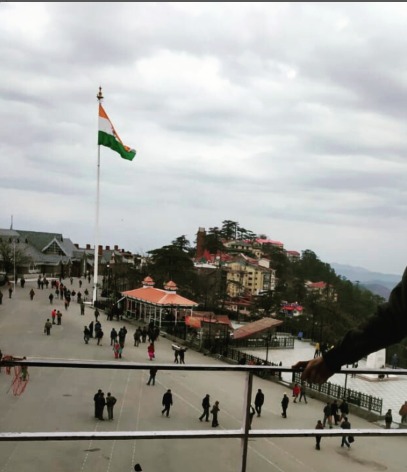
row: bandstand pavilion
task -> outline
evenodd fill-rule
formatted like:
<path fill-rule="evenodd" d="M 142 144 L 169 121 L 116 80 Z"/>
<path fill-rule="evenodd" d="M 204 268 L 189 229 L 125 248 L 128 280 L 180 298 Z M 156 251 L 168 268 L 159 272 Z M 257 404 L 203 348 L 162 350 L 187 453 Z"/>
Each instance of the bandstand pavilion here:
<path fill-rule="evenodd" d="M 151 277 L 146 277 L 142 283 L 142 287 L 128 291 L 122 292 L 122 295 L 125 299 L 127 316 L 129 316 L 147 322 L 154 321 L 160 328 L 163 320 L 169 313 L 174 319 L 175 323 L 193 314 L 193 310 L 199 304 L 177 294 L 177 286 L 172 280 L 164 285 L 164 289 L 159 289 L 154 287 L 155 283 Z"/>

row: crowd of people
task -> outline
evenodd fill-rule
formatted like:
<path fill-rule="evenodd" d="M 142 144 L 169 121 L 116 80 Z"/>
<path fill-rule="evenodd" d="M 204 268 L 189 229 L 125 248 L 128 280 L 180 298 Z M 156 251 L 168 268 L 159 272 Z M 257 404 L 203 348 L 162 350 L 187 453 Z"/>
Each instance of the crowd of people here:
<path fill-rule="evenodd" d="M 407 334 L 406 311 L 407 274 L 405 273 L 401 282 L 392 292 L 388 303 L 378 308 L 378 312 L 363 326 L 348 332 L 342 341 L 335 346 L 327 349 L 317 346 L 313 359 L 298 362 L 294 368 L 302 371 L 301 384 L 295 384 L 292 391 L 293 403 L 302 402 L 307 403 L 306 390 L 306 383 L 323 383 L 344 365 L 356 363 L 360 358 L 399 340 Z M 337 426 L 344 430 L 352 429 L 349 419 L 349 407 L 344 399 L 339 405 L 336 400 L 326 404 L 323 409 L 323 419 L 317 421 L 315 429 Z M 138 347 L 143 343 L 148 344 L 147 351 L 149 360 L 155 359 L 155 343 L 158 339 L 159 331 L 153 324 L 138 328 L 134 331 L 134 346 Z M 64 301 L 65 309 L 69 307 L 71 299 L 74 295 L 81 308 L 81 316 L 83 299 L 80 291 L 71 290 L 60 281 L 52 280 L 51 286 L 56 298 Z M 106 397 L 100 389 L 94 398 L 95 406 L 95 417 L 102 420 L 105 405 L 108 412 L 108 419 L 113 420 L 113 407 L 117 400 L 109 392 Z M 211 409 L 210 395 L 206 394 L 202 401 L 203 414 L 198 419 L 208 421 L 212 414 L 212 427 L 219 427 L 219 401 L 215 401 Z M 111 345 L 115 358 L 122 358 L 127 331 L 124 325 L 118 331 L 113 327 L 110 335 Z M 95 309 L 95 321 L 84 327 L 84 339 L 87 344 L 91 338 L 97 339 L 97 345 L 102 345 L 103 331 L 99 318 L 100 313 Z M 259 388 L 254 401 L 254 407 L 250 405 L 250 423 L 256 413 L 259 418 L 265 401 L 263 392 Z M 48 317 L 44 327 L 44 333 L 50 335 L 53 324 L 61 325 L 62 312 L 54 308 L 51 313 L 52 323 Z M 173 404 L 173 397 L 171 389 L 167 389 L 162 398 L 162 415 L 168 417 Z M 281 404 L 283 418 L 287 418 L 289 402 L 288 394 L 284 393 Z M 350 448 L 354 438 L 344 433 L 340 446 Z M 184 347 L 174 351 L 174 362 L 184 363 L 184 356 L 180 357 Z M 38 278 L 37 289 L 43 290 L 49 283 L 45 277 Z M 157 369 L 151 368 L 148 385 L 155 385 Z M 391 409 L 385 415 L 386 428 L 391 428 L 393 420 Z M 407 402 L 401 408 L 399 413 L 404 422 L 407 418 Z M 316 449 L 320 449 L 322 436 L 316 435 Z M 392 367 L 397 369 L 398 359 L 392 358 Z M 393 324 L 391 331 L 388 327 L 387 315 Z M 29 293 L 32 300 L 35 294 L 32 289 Z M 12 297 L 12 289 L 8 295 Z M 54 299 L 50 297 L 51 305 Z"/>

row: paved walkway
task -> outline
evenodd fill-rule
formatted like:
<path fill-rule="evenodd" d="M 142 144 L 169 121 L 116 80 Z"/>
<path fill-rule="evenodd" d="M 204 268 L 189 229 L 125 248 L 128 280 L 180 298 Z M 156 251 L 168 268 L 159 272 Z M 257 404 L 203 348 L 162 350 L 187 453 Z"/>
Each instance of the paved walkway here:
<path fill-rule="evenodd" d="M 210 424 L 199 422 L 202 397 L 209 392 L 212 402 L 220 400 L 220 428 L 237 429 L 242 425 L 245 373 L 158 371 L 156 386 L 147 386 L 148 370 L 116 370 L 29 368 L 30 380 L 23 394 L 16 398 L 10 389 L 12 375 L 0 374 L 0 426 L 2 431 L 133 431 L 202 430 L 211 429 Z M 69 442 L 51 441 L 44 443 L 28 442 L 0 443 L 0 472 L 30 472 L 35 471 L 70 472 L 130 472 L 137 461 L 146 472 L 239 472 L 241 440 L 192 439 L 172 440 L 83 441 Z M 133 347 L 132 336 L 135 327 L 126 321 L 107 321 L 102 314 L 101 321 L 105 335 L 101 347 L 93 340 L 87 345 L 83 342 L 82 327 L 94 319 L 94 311 L 87 306 L 85 315 L 81 317 L 79 305 L 74 301 L 66 312 L 61 300 L 50 305 L 48 298 L 50 290 L 37 290 L 35 283 L 29 282 L 23 290 L 18 286 L 11 300 L 6 292 L 0 309 L 0 347 L 4 354 L 34 358 L 86 359 L 104 361 L 115 360 L 109 340 L 110 329 L 127 325 L 128 333 L 123 359 L 118 359 L 117 363 L 129 361 L 149 364 L 146 346 Z M 384 452 L 383 438 L 358 438 L 350 450 L 341 448 L 339 438 L 323 438 L 321 451 L 315 451 L 313 438 L 263 438 L 250 441 L 247 472 L 325 472 L 328 460 L 330 472 L 381 470 L 405 471 L 404 437 L 387 438 Z M 282 418 L 280 402 L 284 392 L 290 394 L 288 387 L 255 377 L 253 389 L 261 388 L 265 394 L 265 403 L 261 418 L 254 418 L 253 429 L 280 429 L 313 428 L 322 415 L 323 403 L 311 398 L 307 404 L 289 404 L 287 419 Z M 117 397 L 113 421 L 100 421 L 94 418 L 93 394 L 100 388 Z M 156 347 L 157 362 L 172 363 L 174 358 L 170 340 L 160 337 Z M 63 312 L 62 325 L 53 327 L 49 337 L 43 333 L 44 323 L 54 306 Z M 169 420 L 161 415 L 161 397 L 169 387 L 174 393 L 174 403 Z M 188 349 L 185 357 L 188 364 L 221 364 L 217 360 Z M 352 428 L 380 428 L 351 414 Z M 285 365 L 293 362 L 287 356 L 297 352 L 299 360 L 305 357 L 305 342 L 282 359 Z M 30 301 L 28 293 L 33 285 L 36 293 L 34 300 Z M 78 280 L 72 288 L 78 289 Z"/>

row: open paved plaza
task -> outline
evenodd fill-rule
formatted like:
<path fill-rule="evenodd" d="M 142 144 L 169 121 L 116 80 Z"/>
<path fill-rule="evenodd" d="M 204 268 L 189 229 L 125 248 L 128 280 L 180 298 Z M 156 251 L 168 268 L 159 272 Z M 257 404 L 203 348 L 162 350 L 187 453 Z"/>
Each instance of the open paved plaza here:
<path fill-rule="evenodd" d="M 0 423 L 2 432 L 124 431 L 211 430 L 210 423 L 200 422 L 201 400 L 206 393 L 210 394 L 212 403 L 217 399 L 220 403 L 219 423 L 221 429 L 240 429 L 242 422 L 245 374 L 238 372 L 214 372 L 158 371 L 155 386 L 147 386 L 148 370 L 103 370 L 29 367 L 29 381 L 22 395 L 14 396 L 11 388 L 13 369 L 8 376 L 3 368 L 0 377 L 1 402 Z M 240 439 L 186 439 L 162 440 L 94 441 L 0 442 L 0 472 L 91 472 L 129 472 L 138 461 L 146 472 L 239 472 L 241 444 Z M 133 345 L 134 325 L 128 321 L 107 321 L 104 313 L 99 316 L 105 336 L 100 347 L 93 338 L 87 345 L 83 340 L 83 327 L 94 320 L 94 310 L 86 305 L 85 315 L 81 317 L 79 305 L 74 300 L 66 311 L 62 300 L 49 302 L 50 289 L 38 290 L 35 281 L 29 281 L 23 289 L 18 286 L 10 300 L 4 286 L 3 303 L 0 307 L 0 347 L 4 355 L 25 356 L 30 359 L 79 359 L 123 362 L 127 361 L 148 363 L 147 344 Z M 255 472 L 324 472 L 328 466 L 331 472 L 342 472 L 345 468 L 357 472 L 376 470 L 406 471 L 404 451 L 405 438 L 357 438 L 350 450 L 340 447 L 340 438 L 323 438 L 320 451 L 315 451 L 315 438 L 266 438 L 250 440 L 247 471 Z M 253 429 L 314 428 L 317 420 L 322 418 L 323 403 L 310 397 L 307 404 L 290 402 L 287 419 L 282 418 L 280 402 L 284 392 L 291 396 L 289 387 L 254 377 L 253 392 L 260 388 L 266 393 L 262 416 L 253 420 Z M 99 388 L 117 397 L 113 421 L 101 421 L 94 418 L 93 396 Z M 112 326 L 118 330 L 124 324 L 128 331 L 122 359 L 115 360 L 109 336 Z M 174 354 L 169 339 L 160 337 L 156 344 L 156 362 L 173 364 Z M 218 360 L 188 349 L 185 360 L 187 364 L 221 364 Z M 53 326 L 49 337 L 44 334 L 43 325 L 54 307 L 62 311 L 62 324 Z M 161 415 L 161 399 L 167 389 L 173 390 L 174 402 L 169 419 Z M 353 428 L 381 428 L 351 414 L 350 419 Z M 289 354 L 279 353 L 279 360 L 290 366 L 297 351 L 300 356 L 306 353 L 297 348 Z M 78 290 L 78 279 L 72 285 L 66 280 L 68 288 Z M 34 286 L 34 300 L 30 300 L 29 291 Z M 82 288 L 91 291 L 91 286 L 85 282 Z"/>

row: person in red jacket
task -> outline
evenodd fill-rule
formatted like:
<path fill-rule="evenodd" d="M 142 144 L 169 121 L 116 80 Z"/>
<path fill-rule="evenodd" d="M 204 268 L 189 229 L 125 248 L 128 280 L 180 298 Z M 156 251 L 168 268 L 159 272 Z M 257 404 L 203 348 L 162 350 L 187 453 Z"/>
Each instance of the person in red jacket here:
<path fill-rule="evenodd" d="M 154 344 L 152 341 L 148 346 L 147 351 L 148 349 L 148 354 L 150 361 L 154 359 L 155 357 L 155 349 Z"/>
<path fill-rule="evenodd" d="M 298 383 L 295 383 L 294 387 L 293 388 L 292 397 L 293 395 L 294 399 L 293 403 L 295 403 L 297 402 L 297 398 L 299 397 L 301 390 L 300 385 L 299 387 Z"/>

